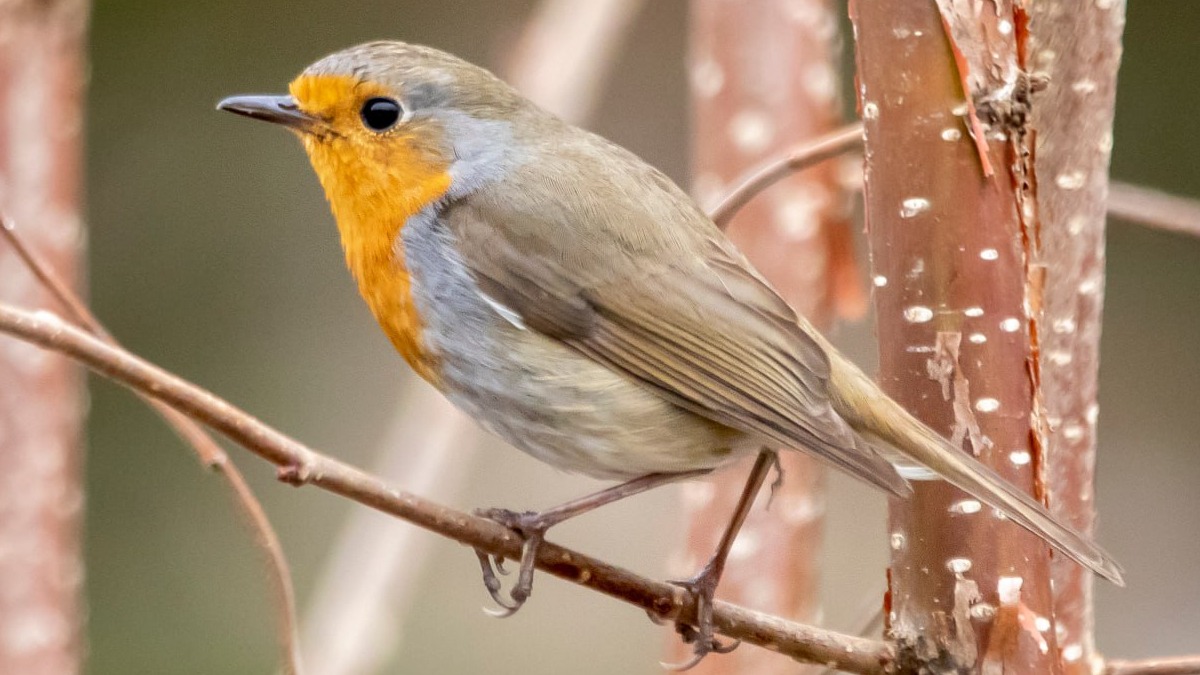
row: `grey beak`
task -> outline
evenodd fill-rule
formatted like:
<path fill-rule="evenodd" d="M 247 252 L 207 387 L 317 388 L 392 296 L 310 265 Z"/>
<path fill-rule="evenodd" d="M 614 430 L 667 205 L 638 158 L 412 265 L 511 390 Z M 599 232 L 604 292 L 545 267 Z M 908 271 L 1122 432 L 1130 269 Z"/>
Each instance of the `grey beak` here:
<path fill-rule="evenodd" d="M 319 120 L 301 111 L 294 98 L 286 95 L 246 95 L 229 97 L 219 102 L 216 108 L 240 115 L 281 125 L 300 131 L 311 131 Z"/>

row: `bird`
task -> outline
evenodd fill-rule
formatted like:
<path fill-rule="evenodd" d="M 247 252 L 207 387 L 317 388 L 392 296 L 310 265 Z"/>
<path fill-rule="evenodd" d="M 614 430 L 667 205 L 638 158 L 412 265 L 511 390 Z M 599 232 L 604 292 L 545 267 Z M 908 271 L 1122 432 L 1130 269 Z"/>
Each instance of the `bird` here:
<path fill-rule="evenodd" d="M 287 127 L 299 137 L 331 207 L 350 272 L 380 327 L 413 370 L 476 421 L 517 448 L 559 469 L 624 483 L 591 497 L 539 513 L 484 511 L 525 537 L 520 578 L 505 601 L 486 555 L 479 554 L 488 590 L 509 614 L 529 597 L 536 548 L 549 526 L 603 503 L 679 478 L 693 477 L 770 448 L 798 448 L 893 496 L 908 496 L 913 467 L 948 482 L 1003 513 L 1075 562 L 1120 585 L 1121 567 L 1091 539 L 1054 519 L 1042 505 L 916 419 L 791 308 L 681 187 L 631 152 L 540 108 L 486 69 L 434 48 L 395 41 L 376 41 L 344 49 L 314 62 L 289 84 L 289 94 L 233 96 L 218 103 L 220 109 Z M 688 581 L 700 608 L 710 607 L 722 560 Z M 701 616 L 689 635 L 697 657 L 728 648 L 714 640 L 710 617 Z"/>

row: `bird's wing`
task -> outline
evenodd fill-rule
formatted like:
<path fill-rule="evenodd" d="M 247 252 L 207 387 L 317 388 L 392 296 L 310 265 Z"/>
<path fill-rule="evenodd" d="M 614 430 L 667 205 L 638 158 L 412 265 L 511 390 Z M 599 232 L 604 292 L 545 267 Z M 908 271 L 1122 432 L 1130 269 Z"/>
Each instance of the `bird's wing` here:
<path fill-rule="evenodd" d="M 862 479 L 892 493 L 905 494 L 909 488 L 890 463 L 870 449 L 832 408 L 828 394 L 829 362 L 823 349 L 802 329 L 794 312 L 751 268 L 719 231 L 664 177 L 638 162 L 618 176 L 570 175 L 581 168 L 579 162 L 566 162 L 559 172 L 539 176 L 538 185 L 515 196 L 484 191 L 447 206 L 440 217 L 455 235 L 465 262 L 485 295 L 519 315 L 525 326 L 560 340 L 596 361 L 643 382 L 680 405 L 719 422 L 784 445 L 801 446 Z"/>

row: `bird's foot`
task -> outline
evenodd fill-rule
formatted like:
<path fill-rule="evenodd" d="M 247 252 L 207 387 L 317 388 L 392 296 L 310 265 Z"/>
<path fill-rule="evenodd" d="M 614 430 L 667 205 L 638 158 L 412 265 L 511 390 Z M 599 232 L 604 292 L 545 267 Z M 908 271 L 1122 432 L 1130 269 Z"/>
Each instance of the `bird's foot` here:
<path fill-rule="evenodd" d="M 716 638 L 713 620 L 713 602 L 721 571 L 710 563 L 704 567 L 698 574 L 688 580 L 673 580 L 669 582 L 690 592 L 695 599 L 696 615 L 696 626 L 681 622 L 676 624 L 676 629 L 685 643 L 693 645 L 693 655 L 688 659 L 680 663 L 672 664 L 662 663 L 663 667 L 675 671 L 685 671 L 697 665 L 710 653 L 725 654 L 731 652 L 740 645 L 740 639 L 729 643 L 723 643 Z"/>
<path fill-rule="evenodd" d="M 522 552 L 517 578 L 506 599 L 502 593 L 502 583 L 496 574 L 507 575 L 508 571 L 504 566 L 504 558 L 476 548 L 476 554 L 480 562 L 485 588 L 499 609 L 484 609 L 492 616 L 503 618 L 510 616 L 520 609 L 531 595 L 534 571 L 538 550 L 543 542 L 545 533 L 553 523 L 534 512 L 517 512 L 505 509 L 478 509 L 475 513 L 505 526 L 523 538 Z"/>

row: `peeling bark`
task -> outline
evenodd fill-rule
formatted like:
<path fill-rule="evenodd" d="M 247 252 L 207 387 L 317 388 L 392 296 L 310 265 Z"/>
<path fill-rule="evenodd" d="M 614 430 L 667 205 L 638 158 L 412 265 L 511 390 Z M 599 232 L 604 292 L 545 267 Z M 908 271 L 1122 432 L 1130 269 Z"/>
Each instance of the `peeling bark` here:
<path fill-rule="evenodd" d="M 80 433 L 83 394 L 78 369 L 66 358 L 51 355 L 27 344 L 6 339 L 0 342 L 0 672 L 27 675 L 61 675 L 81 671 L 82 648 L 80 590 L 83 576 L 79 536 L 82 503 Z M 27 227 L 30 243 L 69 280 L 77 279 L 82 248 L 80 219 L 83 52 L 87 4 L 77 0 L 23 1 L 0 3 L 0 212 Z M 46 307 L 51 300 L 11 249 L 0 246 L 0 299 L 29 307 Z"/>
<path fill-rule="evenodd" d="M 743 172 L 782 148 L 831 131 L 841 123 L 837 95 L 837 18 L 828 0 L 733 2 L 727 0 L 692 0 L 689 69 L 693 109 L 695 192 L 703 205 L 711 209 L 731 188 Z M 841 182 L 838 163 L 831 162 L 780 182 L 743 209 L 729 227 L 734 240 L 795 308 L 826 328 L 836 315 L 860 315 L 866 306 L 857 277 L 849 228 L 849 194 Z M 789 451 L 782 456 L 786 478 L 768 512 L 761 498 L 736 543 L 717 595 L 755 609 L 800 621 L 812 621 L 817 613 L 817 561 L 824 509 L 823 468 L 808 456 Z M 712 552 L 740 494 L 749 463 L 722 472 L 718 477 L 686 486 L 684 498 L 689 527 L 686 552 L 672 568 L 675 575 L 691 576 Z M 762 650 L 739 649 L 730 656 L 709 656 L 693 673 L 794 673 L 797 666 Z"/>
<path fill-rule="evenodd" d="M 1009 1 L 927 3 L 914 0 L 852 2 L 851 13 L 856 27 L 860 106 L 866 130 L 865 197 L 876 289 L 882 384 L 887 392 L 945 436 L 970 440 L 980 459 L 1016 485 L 1040 496 L 1044 425 L 1039 400 L 1040 239 L 1028 109 L 1036 82 L 1026 74 L 1023 9 Z M 1035 537 L 946 483 L 916 483 L 912 499 L 890 503 L 891 553 L 888 630 L 897 642 L 901 671 L 971 671 L 984 665 L 1011 673 L 1057 673 L 1048 548 Z M 947 338 L 938 334 L 963 334 L 958 354 L 948 353 Z M 964 593 L 976 587 L 980 597 L 963 612 Z M 959 392 L 967 396 L 969 382 L 969 410 L 957 405 Z M 941 388 L 948 377 L 952 394 L 947 401 Z"/>

